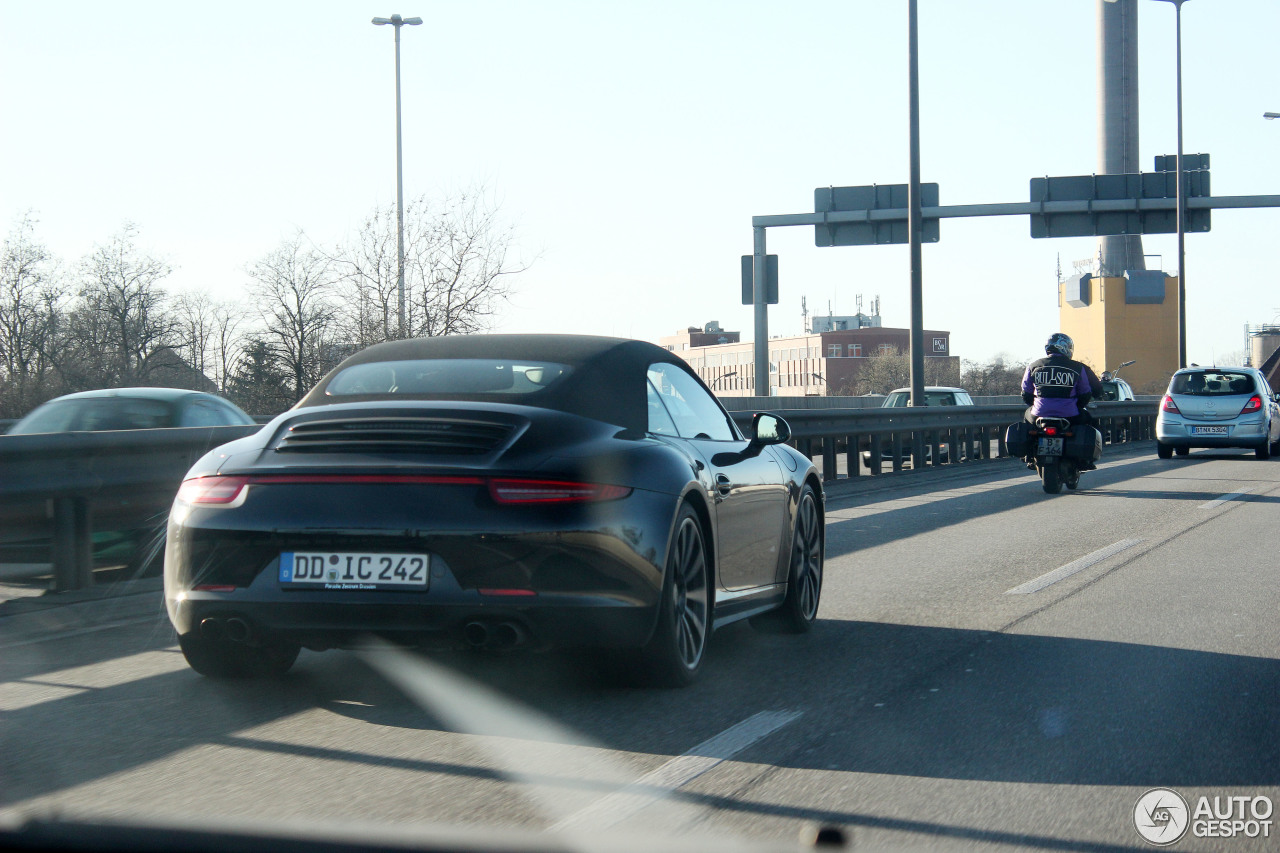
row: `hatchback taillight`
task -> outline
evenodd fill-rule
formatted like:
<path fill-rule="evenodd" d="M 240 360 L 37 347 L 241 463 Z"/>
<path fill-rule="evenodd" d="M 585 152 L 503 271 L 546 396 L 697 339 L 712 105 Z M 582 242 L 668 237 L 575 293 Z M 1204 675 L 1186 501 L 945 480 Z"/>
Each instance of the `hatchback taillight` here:
<path fill-rule="evenodd" d="M 1166 412 L 1175 413 L 1180 414 L 1180 410 L 1171 395 L 1165 395 L 1161 404 L 1161 409 Z"/>
<path fill-rule="evenodd" d="M 248 483 L 248 477 L 225 477 L 212 476 L 189 479 L 183 482 L 177 493 L 177 499 L 190 504 L 213 505 L 227 505 L 236 501 L 242 494 Z"/>
<path fill-rule="evenodd" d="M 1253 395 L 1242 409 L 1240 414 L 1247 414 L 1259 411 L 1262 407 L 1262 401 L 1260 395 Z"/>

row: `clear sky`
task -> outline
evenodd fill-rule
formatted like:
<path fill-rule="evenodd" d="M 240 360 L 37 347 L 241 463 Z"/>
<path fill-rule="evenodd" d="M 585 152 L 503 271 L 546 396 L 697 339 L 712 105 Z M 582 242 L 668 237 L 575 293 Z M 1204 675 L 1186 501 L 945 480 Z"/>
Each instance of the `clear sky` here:
<path fill-rule="evenodd" d="M 495 330 L 600 333 L 651 339 L 712 320 L 752 336 L 751 310 L 739 304 L 739 255 L 751 252 L 751 216 L 811 211 L 815 186 L 905 182 L 907 175 L 907 1 L 901 0 L 678 2 L 435 0 L 387 6 L 353 2 L 0 2 L 0 221 L 5 231 L 28 208 L 39 216 L 38 235 L 70 265 L 131 220 L 141 227 L 141 243 L 175 265 L 168 287 L 240 298 L 247 265 L 300 228 L 322 245 L 342 240 L 372 207 L 395 199 L 393 35 L 372 16 L 422 16 L 424 25 L 403 30 L 405 196 L 488 183 L 519 230 L 521 252 L 536 259 Z M 1096 0 L 920 0 L 923 180 L 938 182 L 942 204 L 1025 201 L 1032 176 L 1086 174 L 1096 170 Z M 1280 193 L 1280 122 L 1263 121 L 1264 110 L 1280 111 L 1278 0 L 1188 0 L 1183 11 L 1185 151 L 1210 151 L 1215 195 Z M 952 331 L 953 352 L 965 359 L 1033 358 L 1056 325 L 1056 267 L 1096 254 L 1095 239 L 1031 240 L 1025 216 L 942 221 L 942 242 L 924 246 L 925 327 Z M 1243 324 L 1271 322 L 1280 311 L 1273 254 L 1280 210 L 1215 211 L 1212 233 L 1187 236 L 1189 358 L 1197 362 L 1243 348 Z M 885 324 L 904 327 L 909 320 L 907 247 L 815 248 L 812 229 L 770 230 L 768 250 L 780 254 L 781 304 L 770 308 L 770 333 L 799 334 L 802 295 L 812 311 L 853 313 L 856 295 L 880 296 Z M 1140 162 L 1175 150 L 1174 9 L 1170 3 L 1140 0 Z M 1176 272 L 1176 239 L 1146 236 L 1144 249 Z"/>

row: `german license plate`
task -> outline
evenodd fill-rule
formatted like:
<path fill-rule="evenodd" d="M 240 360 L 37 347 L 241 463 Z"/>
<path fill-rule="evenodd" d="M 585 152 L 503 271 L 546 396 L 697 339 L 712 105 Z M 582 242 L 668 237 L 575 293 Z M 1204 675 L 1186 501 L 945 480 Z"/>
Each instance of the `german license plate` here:
<path fill-rule="evenodd" d="M 1040 437 L 1038 441 L 1037 455 L 1060 456 L 1063 454 L 1063 438 L 1056 438 Z"/>
<path fill-rule="evenodd" d="M 429 556 L 425 554 L 344 552 L 282 552 L 279 561 L 279 581 L 282 587 L 300 587 L 345 590 L 378 590 L 382 589 L 423 590 L 428 586 Z"/>
<path fill-rule="evenodd" d="M 1228 435 L 1228 428 L 1225 426 L 1195 426 L 1191 428 L 1194 435 Z"/>

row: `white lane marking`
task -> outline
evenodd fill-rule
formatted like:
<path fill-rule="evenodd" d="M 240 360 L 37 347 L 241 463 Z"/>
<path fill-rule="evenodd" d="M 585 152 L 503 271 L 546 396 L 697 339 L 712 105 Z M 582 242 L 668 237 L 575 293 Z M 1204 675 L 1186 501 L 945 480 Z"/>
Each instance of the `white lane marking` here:
<path fill-rule="evenodd" d="M 607 829 L 655 802 L 655 795 L 674 791 L 756 742 L 799 718 L 803 712 L 793 711 L 766 711 L 755 714 L 646 774 L 624 789 L 601 798 L 590 805 L 550 826 L 550 832 L 574 832 Z"/>
<path fill-rule="evenodd" d="M 1242 496 L 1251 493 L 1254 487 L 1245 487 L 1245 488 L 1225 494 L 1214 500 L 1204 503 L 1197 508 L 1201 509 L 1211 509 Z"/>
<path fill-rule="evenodd" d="M 1144 540 L 1131 538 L 1114 543 L 1018 586 L 1008 590 L 1003 594 L 1012 595 L 1034 593 L 1138 544 Z"/>

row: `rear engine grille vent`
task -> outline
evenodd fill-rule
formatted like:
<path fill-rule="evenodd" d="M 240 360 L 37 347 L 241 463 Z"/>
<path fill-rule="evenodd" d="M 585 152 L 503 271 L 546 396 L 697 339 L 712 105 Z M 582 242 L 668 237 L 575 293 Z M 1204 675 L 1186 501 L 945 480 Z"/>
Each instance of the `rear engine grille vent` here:
<path fill-rule="evenodd" d="M 365 419 L 311 421 L 292 425 L 278 442 L 275 449 L 281 452 L 338 453 L 407 453 L 461 455 L 474 456 L 489 453 L 501 445 L 513 431 L 515 425 L 497 422 L 439 418 L 371 418 Z"/>

